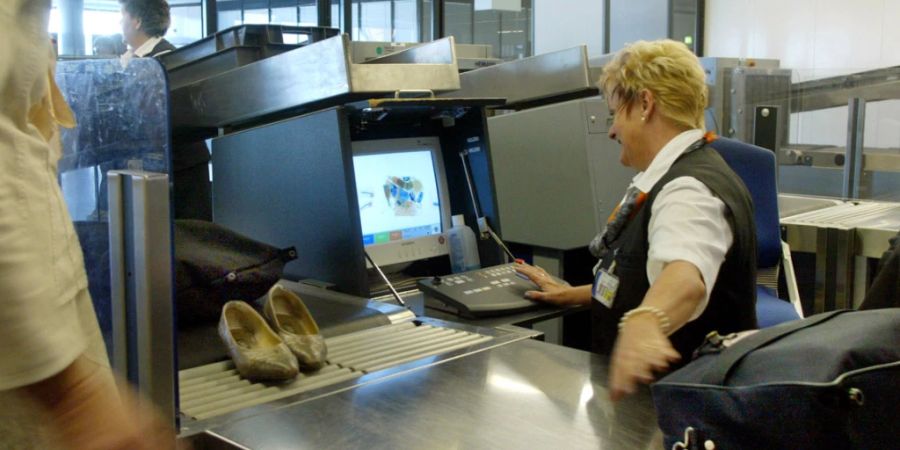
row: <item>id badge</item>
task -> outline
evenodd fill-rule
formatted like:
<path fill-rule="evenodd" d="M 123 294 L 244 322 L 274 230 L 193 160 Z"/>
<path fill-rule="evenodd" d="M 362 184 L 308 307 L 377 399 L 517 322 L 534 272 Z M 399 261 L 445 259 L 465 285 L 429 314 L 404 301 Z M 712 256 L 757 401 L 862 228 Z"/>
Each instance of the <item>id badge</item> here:
<path fill-rule="evenodd" d="M 618 277 L 604 269 L 602 269 L 597 271 L 592 291 L 592 297 L 608 308 L 612 308 L 616 293 L 619 285 L 619 281 Z"/>

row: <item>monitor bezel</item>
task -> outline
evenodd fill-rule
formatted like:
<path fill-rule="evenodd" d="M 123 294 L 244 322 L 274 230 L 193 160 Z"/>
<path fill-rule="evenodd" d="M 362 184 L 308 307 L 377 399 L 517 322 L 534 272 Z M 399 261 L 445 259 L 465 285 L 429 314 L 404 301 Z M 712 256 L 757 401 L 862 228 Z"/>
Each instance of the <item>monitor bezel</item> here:
<path fill-rule="evenodd" d="M 386 243 L 363 245 L 364 249 L 381 268 L 389 268 L 419 260 L 448 255 L 449 251 L 446 234 L 451 227 L 451 208 L 446 173 L 444 167 L 443 155 L 439 137 L 434 136 L 427 137 L 395 138 L 351 141 L 352 157 L 359 156 L 398 153 L 429 150 L 432 156 L 439 199 L 442 233 Z M 353 160 L 354 186 L 356 179 L 356 166 Z M 367 261 L 367 267 L 371 269 L 371 264 Z"/>

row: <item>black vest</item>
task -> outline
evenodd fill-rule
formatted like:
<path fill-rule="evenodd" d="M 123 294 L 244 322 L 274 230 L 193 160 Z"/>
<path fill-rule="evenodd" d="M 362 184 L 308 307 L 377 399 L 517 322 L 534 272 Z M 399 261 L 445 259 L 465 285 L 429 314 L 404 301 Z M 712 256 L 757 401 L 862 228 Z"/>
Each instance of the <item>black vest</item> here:
<path fill-rule="evenodd" d="M 618 333 L 618 324 L 624 313 L 640 305 L 649 287 L 646 271 L 648 248 L 648 228 L 653 204 L 661 189 L 673 179 L 684 176 L 694 177 L 708 187 L 726 205 L 726 218 L 733 232 L 734 239 L 721 267 L 708 304 L 701 316 L 685 325 L 669 337 L 674 347 L 682 356 L 682 363 L 688 362 L 694 349 L 699 346 L 709 332 L 715 330 L 722 334 L 757 328 L 755 307 L 756 299 L 756 232 L 751 198 L 745 186 L 715 150 L 708 146 L 682 154 L 649 193 L 643 206 L 625 227 L 616 241 L 611 244 L 616 263 L 614 273 L 620 280 L 612 310 L 592 299 L 592 335 L 594 353 L 610 355 Z M 614 258 L 608 257 L 601 267 L 608 268 Z"/>

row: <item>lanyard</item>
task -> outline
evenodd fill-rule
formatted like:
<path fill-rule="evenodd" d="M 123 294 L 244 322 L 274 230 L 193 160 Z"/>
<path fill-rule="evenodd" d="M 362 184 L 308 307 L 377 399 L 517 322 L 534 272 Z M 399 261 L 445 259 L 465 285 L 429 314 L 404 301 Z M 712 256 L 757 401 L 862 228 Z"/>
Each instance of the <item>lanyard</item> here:
<path fill-rule="evenodd" d="M 637 215 L 647 198 L 647 193 L 641 192 L 634 188 L 634 191 L 629 191 L 626 195 L 626 199 L 614 209 L 607 220 L 606 227 L 600 238 L 599 258 L 605 256 L 612 244 L 620 237 L 621 233 L 626 227 L 629 222 Z M 694 142 L 680 155 L 678 159 L 705 146 L 709 142 L 715 139 L 715 135 L 711 133 L 707 133 L 704 137 Z"/>

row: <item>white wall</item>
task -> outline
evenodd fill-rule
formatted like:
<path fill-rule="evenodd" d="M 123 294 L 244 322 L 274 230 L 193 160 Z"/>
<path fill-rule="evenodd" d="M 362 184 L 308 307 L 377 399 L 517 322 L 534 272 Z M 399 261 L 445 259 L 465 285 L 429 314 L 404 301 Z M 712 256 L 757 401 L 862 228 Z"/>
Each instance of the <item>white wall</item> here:
<path fill-rule="evenodd" d="M 783 67 L 796 68 L 804 79 L 817 78 L 873 68 L 900 64 L 900 0 L 706 0 L 706 41 L 705 56 L 773 57 L 781 59 Z"/>
<path fill-rule="evenodd" d="M 782 67 L 794 70 L 794 81 L 801 81 L 850 73 L 877 68 L 900 65 L 900 0 L 706 0 L 705 56 L 772 58 L 780 59 Z M 846 140 L 846 108 L 815 112 L 792 118 L 791 136 L 793 142 L 844 145 Z M 900 147 L 900 101 L 869 103 L 866 113 L 866 146 Z"/>
<path fill-rule="evenodd" d="M 534 55 L 565 49 L 584 44 L 588 46 L 589 57 L 597 56 L 603 54 L 603 48 L 604 0 L 534 0 Z"/>

